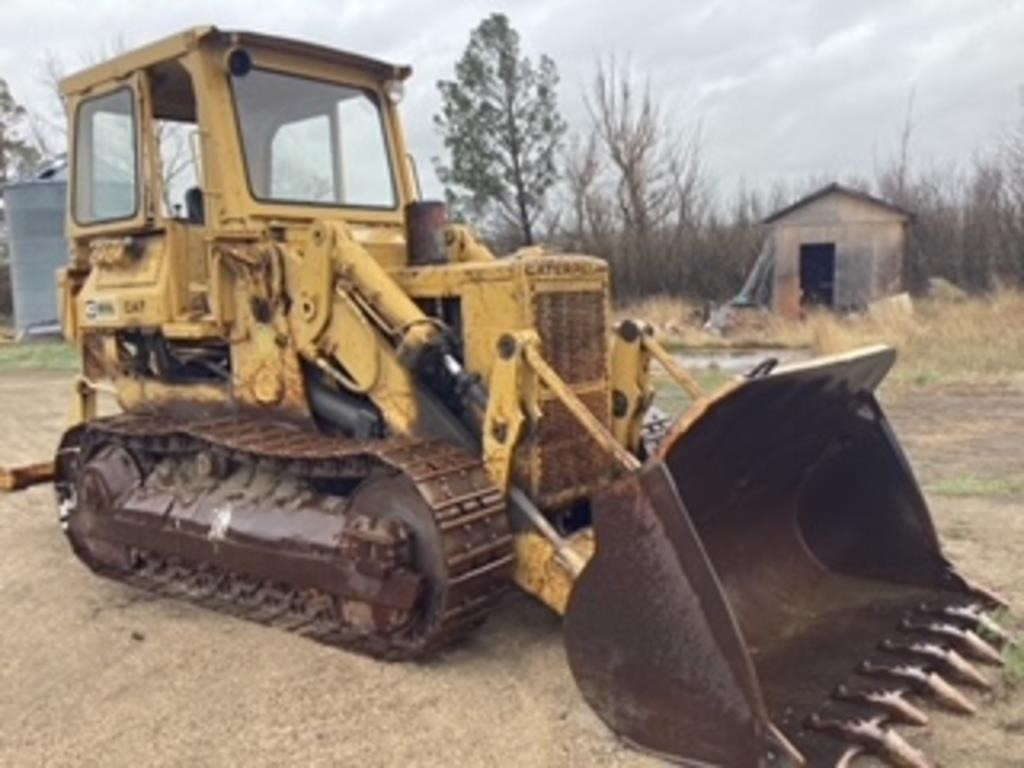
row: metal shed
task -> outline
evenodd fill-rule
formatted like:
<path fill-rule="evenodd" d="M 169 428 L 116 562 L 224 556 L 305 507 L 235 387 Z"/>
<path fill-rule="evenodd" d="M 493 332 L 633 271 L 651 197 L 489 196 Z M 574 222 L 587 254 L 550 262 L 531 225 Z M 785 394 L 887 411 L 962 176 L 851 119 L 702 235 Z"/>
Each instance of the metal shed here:
<path fill-rule="evenodd" d="M 778 314 L 792 318 L 799 317 L 804 308 L 816 306 L 845 311 L 862 309 L 871 301 L 900 292 L 908 228 L 912 215 L 903 209 L 879 198 L 833 183 L 776 212 L 764 221 L 769 230 L 765 246 L 741 294 L 739 303 L 766 303 Z"/>
<path fill-rule="evenodd" d="M 60 161 L 46 168 L 34 177 L 6 185 L 3 194 L 10 249 L 10 265 L 15 329 L 18 334 L 55 331 L 58 327 L 58 304 L 56 286 L 56 271 L 68 262 L 68 248 L 65 236 L 66 186 L 66 163 Z"/>

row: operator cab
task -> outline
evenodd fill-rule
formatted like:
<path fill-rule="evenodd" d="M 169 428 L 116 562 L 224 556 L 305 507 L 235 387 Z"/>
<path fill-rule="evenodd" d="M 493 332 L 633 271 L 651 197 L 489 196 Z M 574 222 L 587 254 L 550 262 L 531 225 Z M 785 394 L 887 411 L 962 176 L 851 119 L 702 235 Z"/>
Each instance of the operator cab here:
<path fill-rule="evenodd" d="M 414 198 L 412 174 L 394 107 L 410 69 L 306 43 L 249 33 L 225 32 L 209 27 L 190 30 L 66 78 L 61 84 L 74 122 L 74 161 L 71 198 L 71 236 L 133 234 L 175 226 L 225 228 L 263 226 L 270 220 L 342 218 L 347 222 L 402 226 L 404 205 Z"/>
<path fill-rule="evenodd" d="M 410 69 L 323 47 L 270 36 L 202 27 L 166 38 L 65 78 L 61 83 L 70 119 L 71 169 L 68 228 L 72 261 L 60 280 L 65 335 L 79 340 L 81 331 L 115 340 L 120 360 L 129 359 L 133 373 L 165 380 L 223 380 L 232 370 L 222 328 L 240 315 L 225 275 L 239 243 L 309 239 L 315 222 L 343 221 L 347 231 L 384 265 L 400 267 L 406 263 L 405 206 L 416 196 L 395 105 Z"/>

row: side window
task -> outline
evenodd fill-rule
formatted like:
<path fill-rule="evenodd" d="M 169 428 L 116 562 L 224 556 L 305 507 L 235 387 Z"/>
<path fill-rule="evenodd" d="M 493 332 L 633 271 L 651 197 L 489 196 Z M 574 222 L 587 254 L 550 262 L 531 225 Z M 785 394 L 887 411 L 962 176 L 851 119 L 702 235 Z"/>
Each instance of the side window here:
<path fill-rule="evenodd" d="M 138 165 L 136 147 L 136 122 L 132 90 L 126 88 L 83 102 L 77 112 L 74 176 L 74 212 L 76 221 L 86 224 L 133 217 L 138 209 Z"/>
<path fill-rule="evenodd" d="M 197 127 L 194 122 L 181 121 L 157 118 L 154 122 L 158 150 L 160 155 L 161 173 L 163 184 L 163 213 L 165 217 L 180 218 L 190 218 L 188 194 L 190 190 L 198 190 L 202 176 L 199 160 Z"/>
<path fill-rule="evenodd" d="M 335 199 L 331 145 L 331 126 L 327 116 L 320 115 L 281 125 L 273 136 L 270 155 L 272 159 L 270 198 L 284 200 L 319 202 L 329 202 Z"/>

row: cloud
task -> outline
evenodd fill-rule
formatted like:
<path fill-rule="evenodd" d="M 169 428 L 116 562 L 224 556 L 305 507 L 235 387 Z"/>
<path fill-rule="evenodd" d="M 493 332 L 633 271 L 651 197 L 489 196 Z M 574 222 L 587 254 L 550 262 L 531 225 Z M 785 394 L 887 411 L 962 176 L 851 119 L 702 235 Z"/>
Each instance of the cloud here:
<path fill-rule="evenodd" d="M 47 50 L 73 66 L 118 36 L 131 47 L 196 24 L 213 23 L 226 28 L 244 28 L 301 38 L 415 65 L 403 107 L 409 139 L 429 191 L 438 192 L 428 159 L 441 149 L 430 119 L 439 106 L 435 82 L 450 75 L 473 26 L 494 9 L 506 12 L 520 33 L 527 53 L 552 55 L 562 73 L 561 104 L 571 124 L 582 127 L 586 116 L 581 96 L 599 59 L 612 54 L 629 59 L 635 72 L 647 77 L 675 120 L 688 126 L 701 125 L 706 163 L 725 193 L 741 182 L 755 186 L 818 175 L 871 175 L 877 162 L 895 153 L 909 95 L 915 90 L 913 157 L 920 163 L 967 162 L 1022 112 L 1018 94 L 1024 79 L 1024 0 L 982 4 L 965 0 L 872 0 L 854 3 L 802 0 L 775 3 L 711 0 L 669 4 L 656 0 L 521 0 L 500 2 L 473 0 L 448 5 L 407 0 L 297 0 L 289 4 L 243 4 L 221 0 L 154 5 L 115 0 L 98 0 L 88 5 L 59 0 L 42 5 L 26 0 L 6 0 L 0 34 L 0 75 L 8 80 L 17 99 L 36 109 L 49 99 L 40 75 Z"/>

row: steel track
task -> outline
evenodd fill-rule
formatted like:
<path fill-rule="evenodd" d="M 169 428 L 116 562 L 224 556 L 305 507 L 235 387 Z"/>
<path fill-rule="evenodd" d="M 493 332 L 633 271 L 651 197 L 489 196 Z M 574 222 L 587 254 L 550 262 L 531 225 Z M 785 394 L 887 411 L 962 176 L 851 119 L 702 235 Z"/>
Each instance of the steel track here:
<path fill-rule="evenodd" d="M 99 574 L 148 591 L 193 602 L 218 611 L 298 633 L 317 641 L 381 658 L 406 659 L 427 655 L 460 639 L 483 622 L 509 584 L 515 556 L 502 493 L 490 481 L 479 459 L 443 441 L 403 439 L 365 442 L 326 436 L 290 423 L 235 416 L 190 421 L 174 420 L 166 414 L 129 414 L 96 420 L 64 442 L 58 453 L 57 489 L 64 522 L 75 513 L 74 475 L 101 445 L 118 444 L 151 466 L 163 457 L 209 452 L 239 465 L 257 466 L 260 472 L 280 473 L 307 480 L 356 482 L 381 469 L 405 474 L 428 506 L 440 541 L 447 579 L 444 596 L 433 614 L 418 617 L 414 629 L 383 635 L 360 632 L 347 625 L 337 609 L 334 595 L 226 570 L 212 562 L 190 561 L 151 549 L 131 549 L 129 570 L 114 569 L 96 560 L 67 524 L 65 530 L 77 555 Z"/>

